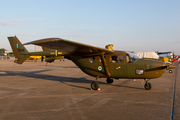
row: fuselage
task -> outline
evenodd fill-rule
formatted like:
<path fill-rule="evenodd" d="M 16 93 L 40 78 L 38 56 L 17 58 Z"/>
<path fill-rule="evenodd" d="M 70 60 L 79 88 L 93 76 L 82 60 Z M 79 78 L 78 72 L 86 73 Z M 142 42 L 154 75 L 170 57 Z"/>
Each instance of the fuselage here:
<path fill-rule="evenodd" d="M 100 76 L 100 77 L 113 78 L 118 78 L 116 79 L 123 78 L 142 79 L 144 79 L 159 78 L 165 71 L 167 69 L 150 70 L 153 68 L 161 67 L 165 65 L 165 63 L 160 61 L 155 60 L 151 60 L 139 59 L 134 58 L 127 53 L 123 51 L 114 51 L 114 54 L 112 54 L 104 55 L 106 66 L 102 63 L 102 59 L 100 56 L 86 57 L 74 57 L 71 59 L 81 70 L 87 74 L 95 77 Z M 107 73 L 106 71 L 108 71 L 109 72 L 109 76 Z"/>

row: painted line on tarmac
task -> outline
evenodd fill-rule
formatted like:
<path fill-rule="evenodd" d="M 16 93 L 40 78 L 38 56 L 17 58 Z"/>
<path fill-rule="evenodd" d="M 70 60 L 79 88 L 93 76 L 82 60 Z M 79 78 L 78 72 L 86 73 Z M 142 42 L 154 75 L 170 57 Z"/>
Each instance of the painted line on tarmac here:
<path fill-rule="evenodd" d="M 176 88 L 176 84 L 177 74 L 177 70 L 178 70 L 176 66 L 175 80 L 174 85 L 174 87 L 173 100 L 172 110 L 171 115 L 171 119 L 169 120 L 173 120 L 174 114 L 174 108 L 175 102 Z"/>
<path fill-rule="evenodd" d="M 105 98 L 95 104 L 89 108 L 89 110 L 92 109 L 100 108 L 100 107 L 112 99 L 110 98 Z"/>

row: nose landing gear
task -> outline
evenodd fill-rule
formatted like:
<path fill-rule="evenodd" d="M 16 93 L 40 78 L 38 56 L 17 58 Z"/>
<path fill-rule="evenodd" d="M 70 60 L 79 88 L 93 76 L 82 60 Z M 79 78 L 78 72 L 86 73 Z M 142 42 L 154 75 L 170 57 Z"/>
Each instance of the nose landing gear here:
<path fill-rule="evenodd" d="M 144 83 L 144 87 L 146 90 L 150 90 L 152 88 L 151 83 L 148 82 L 150 79 L 144 79 L 144 81 L 146 81 L 145 85 Z"/>
<path fill-rule="evenodd" d="M 147 82 L 146 82 L 144 86 L 144 87 L 146 90 L 150 90 L 151 88 L 151 84 Z"/>

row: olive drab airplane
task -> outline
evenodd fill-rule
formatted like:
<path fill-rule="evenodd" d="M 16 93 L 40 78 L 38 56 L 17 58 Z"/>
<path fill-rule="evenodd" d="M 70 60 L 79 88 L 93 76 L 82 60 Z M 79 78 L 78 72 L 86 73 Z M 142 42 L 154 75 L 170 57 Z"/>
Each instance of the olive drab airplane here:
<path fill-rule="evenodd" d="M 144 59 L 140 59 L 136 56 L 134 54 L 123 51 L 114 51 L 106 49 L 88 45 L 75 42 L 59 38 L 46 38 L 48 39 L 43 39 L 23 44 L 26 45 L 32 44 L 37 45 L 51 49 L 55 49 L 54 54 L 57 55 L 59 54 L 72 61 L 85 73 L 96 78 L 91 84 L 91 89 L 96 90 L 100 90 L 98 82 L 98 78 L 107 78 L 106 81 L 109 84 L 113 83 L 113 79 L 127 78 L 130 79 L 143 79 L 143 81 L 145 81 L 144 87 L 147 91 L 151 89 L 151 85 L 148 81 L 151 79 L 160 77 L 167 69 L 171 69 L 176 67 L 172 65 L 167 65 L 167 64 L 161 61 L 149 60 Z M 46 51 L 42 52 L 28 52 L 27 50 L 21 43 L 16 36 L 12 37 L 8 37 L 10 43 L 16 59 L 15 63 L 22 64 L 29 56 L 34 55 L 46 56 L 50 55 L 50 52 Z"/>

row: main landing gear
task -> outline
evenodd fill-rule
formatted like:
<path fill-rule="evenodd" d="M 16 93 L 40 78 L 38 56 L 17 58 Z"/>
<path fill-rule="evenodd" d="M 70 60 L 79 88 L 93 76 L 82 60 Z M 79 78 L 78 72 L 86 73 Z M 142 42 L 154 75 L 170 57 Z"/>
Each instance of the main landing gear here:
<path fill-rule="evenodd" d="M 106 80 L 107 84 L 112 84 L 114 80 L 110 78 L 107 78 Z"/>
<path fill-rule="evenodd" d="M 99 87 L 99 83 L 97 81 L 93 81 L 91 84 L 91 88 L 92 90 L 96 90 L 101 89 Z"/>
<path fill-rule="evenodd" d="M 99 77 L 98 75 L 96 78 L 96 81 L 93 81 L 91 84 L 91 90 L 98 90 L 99 91 L 100 90 L 99 83 L 98 84 L 97 80 Z M 144 79 L 143 81 L 147 82 L 145 84 L 144 83 L 144 87 L 146 90 L 150 90 L 152 87 L 151 83 L 148 82 L 150 79 Z M 108 78 L 107 77 L 106 82 L 109 84 L 113 83 L 114 80 L 110 78 Z"/>
<path fill-rule="evenodd" d="M 100 90 L 99 83 L 98 84 L 97 80 L 99 77 L 98 75 L 96 78 L 96 81 L 93 81 L 91 84 L 91 90 Z M 107 78 L 106 80 L 107 84 L 112 84 L 114 80 L 110 78 Z"/>
<path fill-rule="evenodd" d="M 91 84 L 91 90 L 100 90 L 99 83 L 98 84 L 97 79 L 101 76 L 97 76 L 96 79 L 96 81 L 93 81 Z"/>
<path fill-rule="evenodd" d="M 151 83 L 148 82 L 150 80 L 148 79 L 144 79 L 145 82 L 146 80 L 145 86 L 144 84 L 144 88 L 147 90 L 150 90 L 152 88 Z"/>

